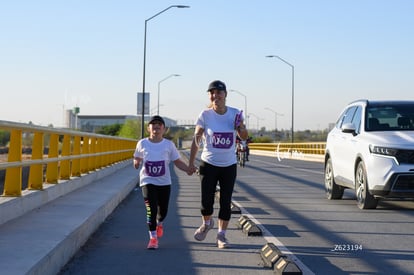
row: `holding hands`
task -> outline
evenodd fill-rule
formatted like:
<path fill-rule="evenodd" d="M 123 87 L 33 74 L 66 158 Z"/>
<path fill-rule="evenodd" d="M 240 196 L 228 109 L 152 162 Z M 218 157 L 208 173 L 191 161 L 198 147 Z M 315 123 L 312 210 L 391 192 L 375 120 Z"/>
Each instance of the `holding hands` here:
<path fill-rule="evenodd" d="M 193 164 L 189 164 L 189 168 L 187 174 L 190 175 L 191 175 L 197 172 L 198 170 L 198 168 Z"/>

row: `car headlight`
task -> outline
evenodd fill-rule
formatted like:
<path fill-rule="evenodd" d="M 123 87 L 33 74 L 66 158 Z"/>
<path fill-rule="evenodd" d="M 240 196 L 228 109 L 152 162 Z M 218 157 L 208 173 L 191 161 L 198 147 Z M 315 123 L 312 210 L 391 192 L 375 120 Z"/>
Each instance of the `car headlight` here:
<path fill-rule="evenodd" d="M 380 146 L 370 145 L 369 148 L 371 153 L 374 154 L 389 156 L 396 156 L 396 155 L 398 151 L 397 149 L 385 147 Z"/>

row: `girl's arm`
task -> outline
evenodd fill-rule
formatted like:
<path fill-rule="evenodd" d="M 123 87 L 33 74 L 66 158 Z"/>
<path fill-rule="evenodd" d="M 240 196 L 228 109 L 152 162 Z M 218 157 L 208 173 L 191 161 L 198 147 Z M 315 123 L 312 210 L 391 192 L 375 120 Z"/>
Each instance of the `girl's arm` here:
<path fill-rule="evenodd" d="M 204 129 L 199 126 L 196 126 L 196 127 L 193 139 L 191 146 L 189 162 L 189 166 L 192 171 L 195 172 L 197 169 L 194 164 L 195 160 L 202 138 L 204 131 Z"/>
<path fill-rule="evenodd" d="M 190 171 L 190 167 L 183 161 L 180 159 L 178 159 L 174 161 L 175 166 L 181 170 L 185 172 L 189 175 L 190 175 L 194 172 Z"/>
<path fill-rule="evenodd" d="M 142 159 L 137 157 L 134 157 L 133 164 L 134 168 L 137 169 L 138 169 L 142 161 Z"/>

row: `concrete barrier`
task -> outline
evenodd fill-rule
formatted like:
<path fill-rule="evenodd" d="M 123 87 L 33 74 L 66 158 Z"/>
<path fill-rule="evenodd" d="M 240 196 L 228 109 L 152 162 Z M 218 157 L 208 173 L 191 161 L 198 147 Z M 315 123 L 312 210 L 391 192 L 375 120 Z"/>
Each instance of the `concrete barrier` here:
<path fill-rule="evenodd" d="M 1 225 L 11 220 L 19 217 L 27 213 L 32 210 L 37 208 L 58 198 L 78 189 L 86 186 L 91 183 L 115 172 L 120 169 L 124 168 L 126 165 L 130 165 L 130 161 L 125 161 L 104 168 L 88 174 L 84 174 L 80 177 L 74 177 L 68 180 L 60 181 L 56 184 L 51 184 L 43 183 L 44 190 L 22 190 L 22 196 L 18 197 L 0 197 L 0 225 Z"/>
<path fill-rule="evenodd" d="M 56 275 L 60 270 L 88 239 L 91 235 L 136 186 L 138 179 L 138 171 L 126 166 L 132 166 L 131 161 L 125 161 L 78 178 L 51 186 L 43 191 L 33 191 L 22 198 L 15 198 L 7 204 L 8 210 L 0 213 L 12 212 L 14 206 L 18 209 L 14 213 L 14 219 L 10 220 L 13 215 L 8 216 L 9 221 L 0 226 L 0 255 L 2 255 L 1 270 L 2 275 L 26 274 L 31 275 Z"/>

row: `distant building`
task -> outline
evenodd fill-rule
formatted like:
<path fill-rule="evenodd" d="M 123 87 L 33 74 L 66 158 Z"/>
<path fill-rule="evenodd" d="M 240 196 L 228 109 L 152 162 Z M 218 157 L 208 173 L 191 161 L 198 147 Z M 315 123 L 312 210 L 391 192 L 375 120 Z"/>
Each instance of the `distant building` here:
<path fill-rule="evenodd" d="M 137 118 L 136 116 L 120 115 L 112 115 L 114 116 L 108 115 L 78 115 L 78 129 L 83 132 L 92 132 L 94 133 L 102 129 L 102 127 L 110 125 L 119 124 L 124 124 L 126 120 L 130 119 L 131 120 L 136 120 Z"/>
<path fill-rule="evenodd" d="M 66 115 L 66 127 L 73 129 L 78 129 L 83 132 L 96 132 L 100 130 L 104 126 L 112 125 L 117 124 L 124 124 L 126 120 L 136 120 L 141 121 L 141 116 L 133 115 L 77 115 L 71 110 L 67 110 Z M 167 127 L 177 126 L 177 121 L 171 119 L 163 116 Z M 144 116 L 145 123 L 149 122 L 150 116 Z"/>

